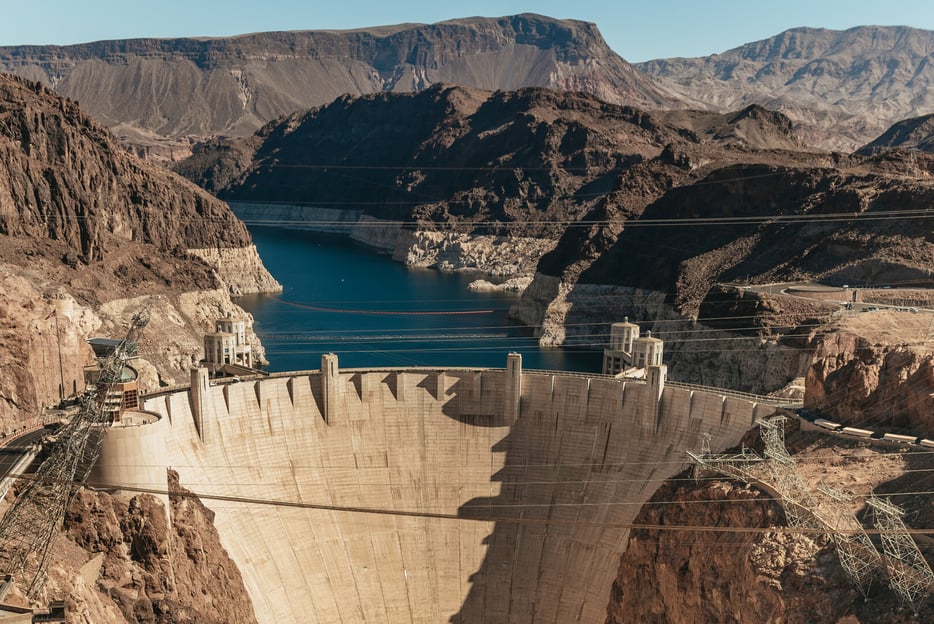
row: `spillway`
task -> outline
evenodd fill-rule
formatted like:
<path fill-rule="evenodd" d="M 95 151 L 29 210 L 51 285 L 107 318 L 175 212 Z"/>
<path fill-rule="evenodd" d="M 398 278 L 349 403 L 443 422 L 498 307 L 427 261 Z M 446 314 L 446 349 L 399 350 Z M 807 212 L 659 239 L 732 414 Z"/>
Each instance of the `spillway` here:
<path fill-rule="evenodd" d="M 710 433 L 714 452 L 735 445 L 758 419 L 776 410 L 752 401 L 665 385 L 664 367 L 652 368 L 647 383 L 609 377 L 527 371 L 511 355 L 506 369 L 457 369 L 339 370 L 335 356 L 324 357 L 321 370 L 213 386 L 201 371 L 193 373 L 191 388 L 148 397 L 143 409 L 160 417 L 152 424 L 112 429 L 105 438 L 95 477 L 99 482 L 165 490 L 167 467 L 178 471 L 182 485 L 204 496 L 226 549 L 240 569 L 260 623 L 535 623 L 604 622 L 612 582 L 628 537 L 627 526 L 661 482 L 686 467 L 685 450 L 700 448 L 703 434 Z"/>

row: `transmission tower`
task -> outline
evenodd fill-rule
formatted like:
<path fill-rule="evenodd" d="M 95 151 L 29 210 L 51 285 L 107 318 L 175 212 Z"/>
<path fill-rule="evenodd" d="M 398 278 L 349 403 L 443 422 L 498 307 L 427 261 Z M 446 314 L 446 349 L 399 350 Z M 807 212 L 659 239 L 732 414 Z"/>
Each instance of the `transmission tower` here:
<path fill-rule="evenodd" d="M 882 566 L 881 557 L 852 510 L 852 498 L 844 493 L 826 485 L 821 485 L 817 489 L 827 497 L 821 501 L 827 510 L 823 515 L 832 529 L 831 536 L 834 542 L 840 562 L 847 576 L 853 581 L 864 598 L 868 597 L 871 583 Z"/>
<path fill-rule="evenodd" d="M 80 409 L 67 424 L 60 428 L 47 457 L 0 521 L 0 571 L 20 578 L 28 596 L 35 597 L 44 585 L 48 560 L 53 540 L 64 519 L 65 513 L 79 486 L 86 481 L 98 457 L 105 427 L 109 425 L 110 412 L 105 409 L 108 396 L 121 380 L 121 376 L 130 354 L 128 346 L 138 340 L 139 333 L 149 321 L 144 312 L 133 316 L 127 335 L 103 363 L 96 388 L 83 394 L 80 400 Z"/>
<path fill-rule="evenodd" d="M 934 588 L 934 574 L 915 543 L 902 520 L 903 512 L 900 508 L 890 502 L 872 495 L 867 501 L 873 512 L 873 523 L 879 531 L 885 557 L 885 566 L 888 573 L 891 587 L 917 614 L 917 606 Z"/>
<path fill-rule="evenodd" d="M 779 494 L 790 527 L 814 530 L 829 535 L 835 544 L 843 569 L 863 595 L 867 596 L 873 578 L 881 563 L 881 557 L 853 514 L 847 496 L 829 488 L 818 488 L 826 497 L 818 501 L 797 471 L 794 460 L 788 452 L 784 440 L 784 416 L 779 415 L 768 419 L 759 419 L 760 435 L 765 445 L 764 458 L 744 448 L 741 454 L 715 456 L 710 452 L 709 437 L 705 436 L 704 444 L 700 453 L 687 452 L 700 468 L 714 471 L 743 480 L 748 483 L 757 482 L 769 485 Z M 820 508 L 828 509 L 824 514 Z"/>
<path fill-rule="evenodd" d="M 757 419 L 760 426 L 760 436 L 765 444 L 764 454 L 767 460 L 766 465 L 771 476 L 772 484 L 781 496 L 789 526 L 795 528 L 824 529 L 823 523 L 815 516 L 817 505 L 810 490 L 797 472 L 795 462 L 786 449 L 784 439 L 784 430 L 785 416 L 778 415 L 768 419 Z"/>

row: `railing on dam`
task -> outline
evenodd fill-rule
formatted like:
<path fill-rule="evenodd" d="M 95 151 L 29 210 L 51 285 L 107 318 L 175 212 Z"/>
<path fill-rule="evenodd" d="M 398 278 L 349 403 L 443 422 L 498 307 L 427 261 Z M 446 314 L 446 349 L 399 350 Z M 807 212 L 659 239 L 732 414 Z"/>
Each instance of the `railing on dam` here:
<path fill-rule="evenodd" d="M 715 387 L 676 381 L 668 379 L 664 382 L 668 386 L 737 398 L 771 406 L 792 409 L 803 407 L 803 400 L 767 396 Z M 400 371 L 417 373 L 422 372 L 463 372 L 506 371 L 502 368 L 466 367 L 413 367 L 377 368 L 365 367 L 363 368 L 340 368 L 341 373 L 391 373 Z M 238 381 L 246 381 L 320 375 L 321 369 L 289 371 L 243 376 L 234 379 L 218 380 L 218 383 L 234 383 Z M 567 377 L 605 379 L 614 379 L 616 376 L 599 373 L 537 369 L 524 369 L 522 373 L 552 375 Z M 190 389 L 190 384 L 180 384 L 160 388 L 156 390 L 142 393 L 143 398 L 152 398 Z M 645 383 L 644 379 L 627 379 L 623 381 L 638 383 Z"/>
<path fill-rule="evenodd" d="M 766 405 L 788 408 L 790 409 L 803 407 L 803 401 L 799 399 L 782 398 L 755 394 L 719 388 L 669 380 L 664 383 L 668 386 L 681 388 L 689 390 L 697 390 L 746 400 Z"/>
<path fill-rule="evenodd" d="M 393 368 L 369 367 L 362 368 L 341 368 L 340 373 L 393 373 L 401 371 L 406 372 L 471 372 L 494 371 L 505 371 L 505 368 L 461 367 L 397 367 Z M 271 379 L 277 379 L 306 376 L 316 376 L 321 374 L 321 369 L 309 369 L 257 374 L 253 375 L 243 375 L 232 378 L 220 378 L 211 383 L 226 384 Z M 191 389 L 189 383 L 161 387 L 155 390 L 142 392 L 140 397 L 149 399 Z M 604 374 L 568 373 L 557 371 L 548 371 L 549 373 L 567 375 L 578 375 L 586 377 L 604 377 Z M 526 371 L 530 372 L 546 372 L 544 371 Z"/>

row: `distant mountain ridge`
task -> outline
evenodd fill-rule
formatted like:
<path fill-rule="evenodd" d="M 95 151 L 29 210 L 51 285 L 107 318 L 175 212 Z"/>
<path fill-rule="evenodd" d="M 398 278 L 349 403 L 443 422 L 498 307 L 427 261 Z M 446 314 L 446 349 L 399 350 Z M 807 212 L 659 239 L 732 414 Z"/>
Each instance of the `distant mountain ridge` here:
<path fill-rule="evenodd" d="M 850 152 L 872 141 L 898 121 L 934 113 L 934 32 L 901 26 L 862 26 L 843 31 L 797 28 L 708 57 L 659 59 L 631 65 L 609 48 L 595 24 L 528 14 L 492 18 L 474 17 L 429 24 L 404 24 L 343 31 L 300 31 L 259 33 L 223 38 L 140 39 L 104 41 L 69 46 L 0 46 L 0 69 L 39 81 L 74 100 L 138 152 L 163 161 L 187 158 L 194 143 L 214 136 L 247 136 L 273 119 L 330 103 L 342 95 L 421 91 L 438 82 L 491 91 L 536 87 L 587 93 L 607 102 L 651 110 L 710 110 L 726 114 L 754 104 L 788 115 L 801 142 L 822 149 Z"/>
<path fill-rule="evenodd" d="M 804 142 L 843 151 L 852 151 L 877 137 L 898 121 L 931 113 L 934 109 L 934 32 L 902 26 L 863 26 L 841 31 L 810 28 L 795 28 L 772 37 L 707 57 L 658 59 L 634 65 L 640 70 L 661 80 L 684 98 L 698 100 L 716 110 L 734 110 L 753 103 L 784 113 L 794 120 Z"/>
<path fill-rule="evenodd" d="M 507 17 L 458 19 L 431 25 L 411 24 L 345 31 L 306 31 L 262 33 L 215 39 L 146 39 L 105 41 L 69 46 L 32 46 L 0 47 L 0 69 L 39 81 L 72 98 L 128 142 L 152 150 L 161 143 L 167 154 L 178 147 L 183 156 L 186 137 L 194 141 L 214 135 L 247 135 L 279 116 L 330 102 L 342 94 L 358 95 L 384 91 L 418 91 L 440 81 L 489 90 L 513 90 L 527 85 L 586 92 L 612 103 L 623 103 L 644 107 L 672 106 L 677 102 L 652 80 L 639 73 L 609 48 L 594 24 L 525 14 Z"/>

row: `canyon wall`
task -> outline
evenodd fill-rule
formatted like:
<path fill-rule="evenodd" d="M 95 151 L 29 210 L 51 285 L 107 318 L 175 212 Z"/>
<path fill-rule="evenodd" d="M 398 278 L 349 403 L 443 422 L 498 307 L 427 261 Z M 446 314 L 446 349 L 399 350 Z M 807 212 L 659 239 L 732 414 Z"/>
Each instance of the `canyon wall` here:
<path fill-rule="evenodd" d="M 819 325 L 811 319 L 826 323 L 838 305 L 826 306 L 818 301 L 813 303 L 775 297 L 755 303 L 759 317 L 766 318 L 766 311 L 783 319 L 781 327 L 754 324 L 752 313 L 729 311 L 719 321 L 692 318 L 678 311 L 665 293 L 654 290 L 612 285 L 568 283 L 559 278 L 539 273 L 510 310 L 510 316 L 538 329 L 539 343 L 546 345 L 579 345 L 600 350 L 608 345 L 610 325 L 627 317 L 665 342 L 665 357 L 672 378 L 686 382 L 765 394 L 781 389 L 797 378 L 805 376 L 817 349 Z M 795 324 L 803 324 L 809 330 L 800 336 Z"/>
<path fill-rule="evenodd" d="M 536 237 L 483 235 L 418 229 L 417 225 L 373 217 L 359 210 L 326 208 L 288 204 L 276 204 L 230 201 L 229 205 L 237 217 L 250 224 L 316 232 L 344 236 L 380 251 L 392 253 L 393 259 L 413 268 L 432 268 L 449 271 L 464 270 L 482 272 L 495 277 L 511 277 L 532 274 L 539 259 L 554 247 L 555 241 Z"/>

